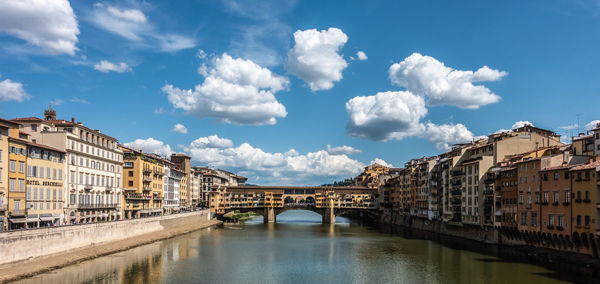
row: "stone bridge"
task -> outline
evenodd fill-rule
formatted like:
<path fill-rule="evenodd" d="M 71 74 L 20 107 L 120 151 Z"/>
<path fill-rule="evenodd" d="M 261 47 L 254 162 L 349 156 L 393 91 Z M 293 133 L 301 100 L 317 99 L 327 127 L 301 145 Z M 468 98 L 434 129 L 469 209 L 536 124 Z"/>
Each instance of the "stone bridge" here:
<path fill-rule="evenodd" d="M 345 213 L 354 212 L 376 219 L 378 215 L 378 190 L 362 187 L 333 187 L 327 186 L 305 187 L 273 186 L 219 186 L 213 188 L 209 196 L 209 205 L 211 212 L 217 215 L 223 215 L 233 211 L 248 212 L 253 212 L 263 216 L 265 223 L 275 222 L 277 215 L 289 210 L 309 210 L 320 214 L 324 223 L 335 223 L 335 217 Z"/>

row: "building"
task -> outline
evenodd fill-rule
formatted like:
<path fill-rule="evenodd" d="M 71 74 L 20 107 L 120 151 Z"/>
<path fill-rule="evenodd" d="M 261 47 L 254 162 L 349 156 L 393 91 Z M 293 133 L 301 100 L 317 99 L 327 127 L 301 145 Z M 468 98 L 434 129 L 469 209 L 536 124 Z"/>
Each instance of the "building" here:
<path fill-rule="evenodd" d="M 437 186 L 436 182 L 433 178 L 432 171 L 437 161 L 437 157 L 424 157 L 418 160 L 416 175 L 417 180 L 416 189 L 416 200 L 417 216 L 424 217 L 430 219 L 439 218 L 437 210 L 437 203 L 433 203 L 437 196 Z M 432 185 L 435 185 L 435 196 L 432 197 Z"/>
<path fill-rule="evenodd" d="M 542 169 L 540 172 L 541 191 L 542 195 L 541 200 L 541 220 L 542 224 L 541 229 L 542 233 L 553 235 L 565 235 L 570 236 L 572 227 L 571 220 L 571 180 L 569 171 L 572 166 L 565 162 L 561 165 Z"/>
<path fill-rule="evenodd" d="M 578 247 L 576 249 L 589 254 L 592 245 L 590 241 L 594 239 L 594 235 L 600 232 L 600 209 L 598 205 L 600 201 L 600 161 L 593 161 L 582 165 L 576 166 L 570 169 L 571 185 L 573 194 L 572 211 L 573 222 L 572 231 L 572 239 Z"/>
<path fill-rule="evenodd" d="M 196 169 L 193 166 L 190 172 L 190 181 L 191 203 L 192 208 L 195 208 L 200 207 L 201 203 L 202 179 L 202 171 Z"/>
<path fill-rule="evenodd" d="M 597 123 L 595 127 L 591 130 L 593 134 L 594 138 L 594 155 L 596 156 L 600 156 L 600 123 Z"/>
<path fill-rule="evenodd" d="M 72 118 L 70 121 L 57 119 L 55 110 L 50 107 L 44 114 L 44 120 L 36 117 L 16 118 L 11 121 L 21 124 L 21 130 L 29 133 L 32 142 L 49 146 L 66 152 L 65 174 L 66 178 L 65 199 L 67 203 L 65 210 L 67 222 L 71 224 L 118 220 L 122 219 L 122 184 L 121 177 L 123 161 L 122 151 L 117 147 L 117 139 L 103 133 L 99 130 L 90 128 Z"/>
<path fill-rule="evenodd" d="M 37 221 L 35 218 L 29 218 L 29 213 L 26 200 L 26 174 L 27 146 L 28 142 L 27 135 L 18 129 L 10 128 L 8 138 L 8 180 L 7 209 L 8 229 L 20 229 L 27 228 L 34 225 Z"/>
<path fill-rule="evenodd" d="M 183 172 L 183 175 L 180 182 L 180 209 L 185 210 L 191 208 L 191 185 L 192 177 L 191 158 L 184 154 L 171 154 L 171 161 L 177 168 Z"/>
<path fill-rule="evenodd" d="M 518 189 L 518 178 L 517 167 L 511 164 L 500 168 L 499 178 L 497 179 L 496 186 L 496 191 L 500 193 L 501 198 L 500 211 L 501 215 L 500 222 L 500 226 L 510 228 L 517 228 L 517 211 Z"/>
<path fill-rule="evenodd" d="M 0 118 L 0 231 L 8 229 L 8 220 L 7 216 L 8 208 L 8 198 L 9 190 L 8 192 L 9 182 L 8 174 L 9 172 L 9 140 L 8 138 L 12 128 L 18 130 L 19 124 L 6 120 Z"/>
<path fill-rule="evenodd" d="M 595 147 L 595 134 L 586 134 L 580 133 L 577 137 L 572 137 L 572 141 L 573 155 L 594 156 L 597 151 Z"/>
<path fill-rule="evenodd" d="M 164 206 L 165 212 L 169 213 L 173 213 L 181 211 L 181 203 L 180 192 L 182 179 L 184 178 L 184 172 L 180 170 L 172 163 L 169 161 L 164 164 L 164 179 L 163 183 L 164 189 Z"/>
<path fill-rule="evenodd" d="M 159 215 L 163 215 L 163 209 L 164 189 L 163 185 L 164 165 L 164 160 L 156 155 L 148 154 L 122 146 L 119 146 L 123 152 L 123 202 L 124 216 L 128 219 Z"/>
<path fill-rule="evenodd" d="M 31 220 L 36 220 L 35 227 L 41 227 L 63 225 L 65 221 L 64 210 L 65 198 L 64 200 L 65 178 L 64 172 L 65 166 L 65 151 L 48 146 L 30 142 L 27 149 L 26 205 L 28 209 L 27 218 Z"/>
<path fill-rule="evenodd" d="M 381 183 L 380 176 L 387 174 L 390 170 L 390 168 L 379 164 L 375 163 L 364 168 L 364 172 L 355 178 L 355 184 L 362 186 L 365 186 L 371 188 L 378 188 Z"/>

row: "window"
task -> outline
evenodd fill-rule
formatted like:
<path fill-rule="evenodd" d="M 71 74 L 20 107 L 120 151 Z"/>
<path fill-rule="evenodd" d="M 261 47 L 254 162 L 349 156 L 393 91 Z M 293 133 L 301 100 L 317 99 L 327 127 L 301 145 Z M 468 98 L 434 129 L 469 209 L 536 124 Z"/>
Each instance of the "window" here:
<path fill-rule="evenodd" d="M 576 221 L 576 225 L 579 226 L 581 226 L 582 220 L 581 215 L 577 215 Z"/>
<path fill-rule="evenodd" d="M 51 195 L 50 195 L 51 193 L 49 188 L 47 188 L 46 191 L 46 199 L 49 200 L 51 199 Z"/>
<path fill-rule="evenodd" d="M 522 204 L 523 204 L 524 199 L 523 194 L 520 194 L 519 197 L 519 203 Z"/>
<path fill-rule="evenodd" d="M 38 200 L 38 188 L 33 188 L 33 200 Z"/>
<path fill-rule="evenodd" d="M 133 177 L 134 176 L 134 172 L 132 171 L 128 171 L 128 175 L 129 177 Z"/>
<path fill-rule="evenodd" d="M 51 175 L 51 170 L 48 166 L 48 168 L 46 168 L 46 178 L 49 179 L 50 179 Z"/>
<path fill-rule="evenodd" d="M 559 176 L 559 174 L 560 173 L 556 172 L 554 174 L 554 180 L 558 180 Z"/>
<path fill-rule="evenodd" d="M 559 193 L 558 191 L 554 191 L 553 194 L 553 203 L 558 203 L 559 201 Z"/>
<path fill-rule="evenodd" d="M 58 179 L 61 180 L 63 179 L 63 173 L 62 169 L 59 169 L 58 172 Z"/>
<path fill-rule="evenodd" d="M 554 215 L 550 214 L 548 216 L 548 224 L 549 226 L 553 226 L 554 224 Z"/>
<path fill-rule="evenodd" d="M 19 184 L 19 192 L 24 192 L 25 190 L 25 181 L 24 179 L 20 179 L 18 180 Z"/>
<path fill-rule="evenodd" d="M 40 166 L 39 169 L 39 176 L 40 178 L 44 178 L 44 167 Z"/>
<path fill-rule="evenodd" d="M 569 203 L 570 201 L 571 194 L 570 193 L 568 190 L 565 190 L 564 193 L 564 201 L 565 203 Z"/>
<path fill-rule="evenodd" d="M 52 179 L 56 180 L 57 178 L 57 171 L 58 170 L 54 169 L 52 171 Z"/>
<path fill-rule="evenodd" d="M 558 221 L 557 226 L 562 227 L 566 227 L 564 221 L 564 215 L 558 215 Z"/>
<path fill-rule="evenodd" d="M 536 227 L 537 225 L 537 212 L 532 212 L 531 215 L 531 226 Z"/>
<path fill-rule="evenodd" d="M 44 200 L 44 192 L 43 188 L 40 188 L 39 191 L 39 200 Z"/>
<path fill-rule="evenodd" d="M 564 174 L 564 178 L 567 179 L 571 178 L 570 177 L 569 172 L 566 171 Z"/>
<path fill-rule="evenodd" d="M 26 190 L 26 200 L 31 200 L 31 193 L 32 189 L 28 187 Z"/>
<path fill-rule="evenodd" d="M 10 172 L 16 172 L 16 161 L 14 160 L 10 160 L 10 167 L 9 165 Z"/>
<path fill-rule="evenodd" d="M 27 176 L 30 177 L 32 176 L 32 171 L 31 166 L 28 165 L 27 168 Z"/>
<path fill-rule="evenodd" d="M 33 177 L 37 177 L 38 175 L 38 170 L 37 166 L 32 166 L 32 175 Z"/>
<path fill-rule="evenodd" d="M 522 225 L 526 226 L 527 224 L 527 212 L 522 212 L 521 215 L 521 225 Z"/>
<path fill-rule="evenodd" d="M 585 192 L 585 200 L 588 201 L 590 200 L 590 192 L 591 191 L 587 190 Z"/>
<path fill-rule="evenodd" d="M 585 218 L 585 227 L 589 227 L 590 225 L 590 216 L 586 215 Z"/>

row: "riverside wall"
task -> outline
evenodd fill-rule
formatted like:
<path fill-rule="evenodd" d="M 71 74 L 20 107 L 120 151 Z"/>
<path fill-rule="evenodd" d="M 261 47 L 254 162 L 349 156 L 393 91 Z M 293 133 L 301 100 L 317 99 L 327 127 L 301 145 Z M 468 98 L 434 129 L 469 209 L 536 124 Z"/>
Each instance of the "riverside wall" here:
<path fill-rule="evenodd" d="M 184 226 L 191 223 L 206 223 L 210 221 L 210 210 L 202 210 L 193 212 L 145 218 L 99 223 L 45 228 L 4 232 L 0 232 L 0 265 L 64 252 L 84 247 L 117 241 L 141 235 Z"/>

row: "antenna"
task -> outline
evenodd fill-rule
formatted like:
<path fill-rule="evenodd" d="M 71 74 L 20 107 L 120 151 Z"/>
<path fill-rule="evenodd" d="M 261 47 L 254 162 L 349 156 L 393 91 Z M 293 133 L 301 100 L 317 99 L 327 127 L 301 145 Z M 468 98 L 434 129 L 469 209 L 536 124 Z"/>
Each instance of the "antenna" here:
<path fill-rule="evenodd" d="M 580 128 L 580 118 L 582 114 L 583 116 L 583 113 L 578 113 L 577 115 L 576 113 L 577 121 L 577 127 L 578 133 L 581 133 Z"/>

